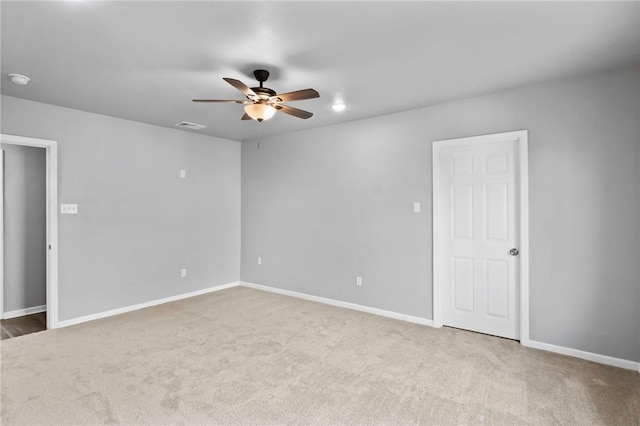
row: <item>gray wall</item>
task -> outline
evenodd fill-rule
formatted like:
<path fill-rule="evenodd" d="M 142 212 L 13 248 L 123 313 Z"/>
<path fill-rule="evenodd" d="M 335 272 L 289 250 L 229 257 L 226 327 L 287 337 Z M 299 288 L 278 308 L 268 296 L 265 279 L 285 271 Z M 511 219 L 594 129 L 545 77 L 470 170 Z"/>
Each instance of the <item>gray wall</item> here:
<path fill-rule="evenodd" d="M 237 281 L 239 277 L 240 242 L 240 143 L 236 142 L 3 96 L 2 101 L 2 133 L 59 141 L 59 202 L 79 204 L 79 215 L 59 215 L 59 298 L 60 320 L 70 319 Z M 186 169 L 187 179 L 179 179 L 179 169 Z M 180 278 L 180 268 L 188 268 L 187 278 Z"/>
<path fill-rule="evenodd" d="M 4 296 L 4 312 L 46 305 L 46 149 L 6 144 L 0 145 L 4 151 Z"/>
<path fill-rule="evenodd" d="M 272 138 L 257 149 L 256 143 L 242 143 L 242 280 L 284 288 L 431 319 L 431 141 L 519 129 L 530 130 L 531 339 L 640 362 L 640 137 L 640 70 L 636 67 L 596 75 L 556 81 L 388 116 Z M 59 140 L 59 202 L 79 204 L 79 216 L 60 216 L 60 319 L 65 320 L 238 280 L 240 243 L 240 143 L 2 96 L 2 133 Z M 412 214 L 412 202 L 422 202 L 422 214 Z M 357 273 L 363 275 L 363 288 L 353 285 Z M 189 268 L 188 278 L 178 278 L 181 267 Z M 178 169 L 187 169 L 187 180 L 178 179 Z M 256 256 L 263 256 L 263 265 L 256 265 Z"/>
<path fill-rule="evenodd" d="M 255 141 L 242 144 L 242 280 L 432 319 L 431 141 L 523 129 L 529 129 L 530 193 L 530 277 L 531 339 L 543 342 L 640 362 L 640 175 L 638 166 L 640 161 L 640 69 L 635 67 L 595 75 L 550 82 L 427 108 L 267 139 L 258 150 Z M 414 200 L 422 203 L 422 214 L 411 213 Z M 363 275 L 363 287 L 355 287 L 355 275 Z M 263 256 L 263 265 L 257 265 L 256 256 Z"/>

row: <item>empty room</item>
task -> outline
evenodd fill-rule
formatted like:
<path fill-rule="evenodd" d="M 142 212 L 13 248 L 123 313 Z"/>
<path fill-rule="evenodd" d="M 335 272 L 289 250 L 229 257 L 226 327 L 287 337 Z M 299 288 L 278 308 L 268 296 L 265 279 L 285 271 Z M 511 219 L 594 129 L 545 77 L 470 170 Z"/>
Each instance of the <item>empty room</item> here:
<path fill-rule="evenodd" d="M 450 1 L 1 1 L 0 240 L 0 422 L 4 425 L 184 424 L 440 424 L 640 424 L 640 2 L 636 1 Z"/>

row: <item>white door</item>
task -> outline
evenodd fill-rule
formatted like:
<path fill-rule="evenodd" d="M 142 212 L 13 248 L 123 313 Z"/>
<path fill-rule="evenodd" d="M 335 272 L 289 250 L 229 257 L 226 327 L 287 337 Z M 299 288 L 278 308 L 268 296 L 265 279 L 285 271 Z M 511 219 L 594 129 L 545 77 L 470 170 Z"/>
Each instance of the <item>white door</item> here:
<path fill-rule="evenodd" d="M 515 339 L 519 339 L 519 240 L 518 169 L 517 140 L 506 140 L 498 134 L 494 139 L 484 136 L 473 143 L 455 145 L 438 150 L 438 183 L 440 233 L 442 239 L 437 250 L 441 250 L 439 258 L 441 263 L 442 319 L 444 325 Z"/>

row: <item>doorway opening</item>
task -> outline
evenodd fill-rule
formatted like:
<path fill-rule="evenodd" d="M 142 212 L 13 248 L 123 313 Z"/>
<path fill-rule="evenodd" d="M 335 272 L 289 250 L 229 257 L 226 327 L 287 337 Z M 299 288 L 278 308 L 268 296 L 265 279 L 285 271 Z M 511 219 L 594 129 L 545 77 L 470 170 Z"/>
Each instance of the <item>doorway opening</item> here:
<path fill-rule="evenodd" d="M 56 328 L 58 323 L 58 227 L 57 204 L 57 145 L 55 141 L 1 134 L 0 139 L 1 146 L 17 146 L 43 148 L 45 152 L 46 198 L 45 204 L 46 226 L 46 237 L 43 242 L 45 246 L 46 271 L 44 275 L 46 279 L 46 304 L 42 306 L 28 307 L 24 309 L 12 310 L 9 316 L 13 317 L 22 315 L 29 316 L 33 323 L 45 320 L 39 311 L 46 310 L 46 329 Z M 6 311 L 5 306 L 5 251 L 4 182 L 2 182 L 2 197 L 0 197 L 0 319 L 4 319 Z M 22 327 L 36 326 L 27 321 Z M 4 179 L 4 170 L 1 169 L 0 179 Z M 0 157 L 3 161 L 2 168 L 4 168 L 4 159 Z"/>
<path fill-rule="evenodd" d="M 528 214 L 528 135 L 526 130 L 433 142 L 433 312 L 434 326 L 439 327 L 445 325 L 518 340 L 525 346 L 529 344 L 529 267 Z"/>

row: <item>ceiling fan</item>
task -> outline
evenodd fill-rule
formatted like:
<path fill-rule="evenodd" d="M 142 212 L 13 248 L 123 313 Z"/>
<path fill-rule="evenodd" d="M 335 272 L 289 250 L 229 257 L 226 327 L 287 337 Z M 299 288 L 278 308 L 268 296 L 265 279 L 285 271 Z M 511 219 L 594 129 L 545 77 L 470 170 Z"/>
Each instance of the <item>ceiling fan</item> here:
<path fill-rule="evenodd" d="M 308 119 L 314 115 L 310 112 L 288 106 L 282 103 L 285 102 L 310 99 L 319 97 L 319 93 L 315 90 L 310 88 L 286 93 L 278 94 L 273 90 L 262 85 L 269 78 L 269 72 L 265 70 L 255 70 L 253 74 L 259 83 L 259 87 L 254 87 L 250 88 L 240 81 L 232 78 L 222 78 L 227 82 L 239 90 L 246 96 L 247 100 L 226 100 L 204 99 L 193 99 L 193 102 L 218 103 L 235 103 L 245 105 L 245 113 L 241 119 L 246 120 L 254 119 L 260 122 L 270 119 L 278 111 L 303 119 Z"/>

